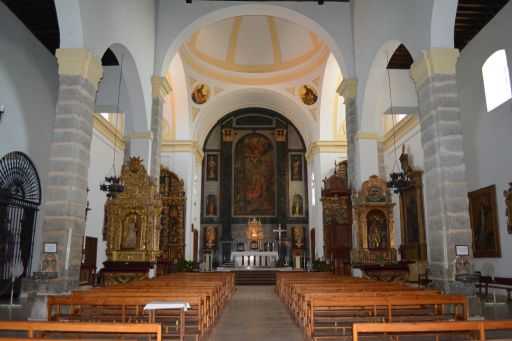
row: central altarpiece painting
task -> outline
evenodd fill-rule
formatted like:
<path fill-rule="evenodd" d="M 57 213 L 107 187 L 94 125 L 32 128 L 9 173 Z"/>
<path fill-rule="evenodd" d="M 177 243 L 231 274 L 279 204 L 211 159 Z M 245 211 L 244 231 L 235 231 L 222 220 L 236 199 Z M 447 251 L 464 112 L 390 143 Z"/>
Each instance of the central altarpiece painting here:
<path fill-rule="evenodd" d="M 203 161 L 201 234 L 204 241 L 201 253 L 212 255 L 214 266 L 230 263 L 233 252 L 279 252 L 279 263 L 289 265 L 304 261 L 304 257 L 308 257 L 309 231 L 308 224 L 305 149 L 302 138 L 294 126 L 283 116 L 271 110 L 259 108 L 249 108 L 236 111 L 225 116 L 212 128 L 205 142 L 203 149 L 205 156 Z M 261 224 L 261 232 L 256 242 L 247 236 L 248 225 L 254 218 Z"/>

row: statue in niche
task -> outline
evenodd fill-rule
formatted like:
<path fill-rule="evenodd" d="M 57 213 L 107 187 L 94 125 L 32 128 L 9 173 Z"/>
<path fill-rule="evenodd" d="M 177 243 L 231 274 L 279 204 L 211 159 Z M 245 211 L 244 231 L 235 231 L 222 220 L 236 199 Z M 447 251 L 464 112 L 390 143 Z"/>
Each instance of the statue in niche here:
<path fill-rule="evenodd" d="M 206 215 L 211 216 L 215 216 L 217 215 L 217 211 L 216 196 L 213 194 L 211 194 L 207 196 L 206 213 Z"/>
<path fill-rule="evenodd" d="M 302 216 L 303 214 L 303 199 L 301 195 L 299 194 L 295 194 L 293 198 L 292 211 L 292 215 L 297 216 Z"/>
<path fill-rule="evenodd" d="M 122 247 L 125 249 L 135 249 L 136 247 L 137 235 L 138 230 L 137 223 L 137 216 L 135 215 L 131 215 L 126 219 L 125 230 L 125 236 Z"/>
<path fill-rule="evenodd" d="M 388 247 L 388 242 L 386 220 L 384 216 L 378 211 L 373 211 L 368 216 L 368 249 L 383 249 Z"/>

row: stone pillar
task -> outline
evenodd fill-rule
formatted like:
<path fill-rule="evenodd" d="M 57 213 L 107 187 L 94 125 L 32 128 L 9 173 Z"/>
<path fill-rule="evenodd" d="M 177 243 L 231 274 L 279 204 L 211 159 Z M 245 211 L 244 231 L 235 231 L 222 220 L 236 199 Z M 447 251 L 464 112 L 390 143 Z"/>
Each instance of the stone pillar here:
<path fill-rule="evenodd" d="M 80 48 L 57 49 L 56 54 L 59 65 L 59 89 L 54 126 L 53 139 L 50 150 L 50 161 L 42 237 L 42 242 L 57 243 L 56 264 L 57 277 L 38 286 L 39 305 L 31 311 L 34 318 L 44 318 L 46 314 L 45 295 L 66 293 L 78 288 L 83 236 L 85 225 L 85 211 L 87 198 L 88 172 L 90 161 L 90 147 L 92 135 L 93 109 L 99 81 L 103 73 L 101 62 L 89 50 Z"/>
<path fill-rule="evenodd" d="M 125 148 L 129 150 L 129 154 L 125 154 L 125 156 L 140 157 L 143 159 L 143 164 L 148 171 L 149 175 L 154 175 L 150 171 L 152 164 L 153 157 L 152 150 L 154 135 L 152 131 L 147 131 L 145 132 L 134 132 L 126 135 L 126 146 Z M 125 163 L 128 159 L 127 157 Z"/>
<path fill-rule="evenodd" d="M 162 119 L 163 105 L 165 98 L 170 92 L 171 88 L 169 83 L 165 77 L 154 76 L 151 78 L 152 90 L 151 132 L 153 133 L 153 138 L 151 146 L 151 165 L 149 169 L 150 175 L 158 179 L 160 175 L 161 141 L 162 143 Z"/>
<path fill-rule="evenodd" d="M 378 141 L 378 137 L 377 133 L 360 131 L 356 133 L 354 140 L 356 159 L 354 167 L 355 171 L 355 181 L 354 183 L 357 187 L 359 189 L 362 183 L 367 180 L 370 176 L 379 174 L 379 164 Z"/>
<path fill-rule="evenodd" d="M 356 106 L 357 88 L 357 79 L 343 79 L 343 80 L 337 90 L 338 94 L 344 98 L 344 102 L 346 106 L 346 118 L 347 140 L 347 171 L 349 186 L 353 188 L 355 183 L 356 185 L 355 176 L 356 150 L 355 145 L 355 137 L 358 130 L 358 122 Z"/>
<path fill-rule="evenodd" d="M 474 285 L 466 286 L 454 280 L 455 245 L 472 245 L 472 236 L 469 221 L 467 191 L 460 112 L 456 79 L 456 63 L 459 56 L 458 50 L 446 48 L 432 48 L 419 55 L 409 71 L 415 82 L 418 94 L 422 145 L 424 153 L 424 189 L 426 197 L 426 220 L 430 267 L 429 277 L 433 282 L 433 286 L 448 293 L 474 293 Z"/>

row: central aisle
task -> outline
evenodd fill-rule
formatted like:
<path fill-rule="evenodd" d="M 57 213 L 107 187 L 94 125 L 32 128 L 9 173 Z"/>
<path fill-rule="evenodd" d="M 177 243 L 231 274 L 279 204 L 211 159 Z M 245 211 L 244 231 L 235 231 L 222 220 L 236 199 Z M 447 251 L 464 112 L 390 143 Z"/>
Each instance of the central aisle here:
<path fill-rule="evenodd" d="M 274 340 L 279 341 L 297 341 L 304 340 L 299 330 L 292 320 L 288 312 L 275 293 L 275 286 L 236 286 L 236 292 L 221 315 L 220 319 L 213 329 L 208 341 L 270 341 Z"/>

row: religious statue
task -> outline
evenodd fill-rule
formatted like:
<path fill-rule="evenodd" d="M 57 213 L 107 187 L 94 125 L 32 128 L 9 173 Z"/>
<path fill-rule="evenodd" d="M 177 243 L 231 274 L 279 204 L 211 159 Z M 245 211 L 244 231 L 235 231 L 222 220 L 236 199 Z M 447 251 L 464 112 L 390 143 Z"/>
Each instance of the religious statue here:
<path fill-rule="evenodd" d="M 126 226 L 125 239 L 123 244 L 123 248 L 128 249 L 132 249 L 136 247 L 137 231 L 138 230 L 137 225 L 137 220 L 136 216 L 131 215 L 127 220 Z"/>
<path fill-rule="evenodd" d="M 214 194 L 210 194 L 207 198 L 206 213 L 206 215 L 210 216 L 214 216 L 217 215 L 217 210 L 216 197 Z"/>
<path fill-rule="evenodd" d="M 369 248 L 374 249 L 380 248 L 381 244 L 380 230 L 376 220 L 372 220 L 370 227 L 370 233 Z"/>
<path fill-rule="evenodd" d="M 210 249 L 214 247 L 216 239 L 216 232 L 217 232 L 215 227 L 211 225 L 208 225 L 205 232 L 206 246 L 206 247 Z"/>
<path fill-rule="evenodd" d="M 297 216 L 302 216 L 303 214 L 303 200 L 301 195 L 297 194 L 295 194 L 293 199 L 292 210 L 292 215 Z"/>
<path fill-rule="evenodd" d="M 217 178 L 217 159 L 216 161 L 217 155 L 213 154 L 207 156 L 207 179 L 210 180 L 216 180 Z"/>

